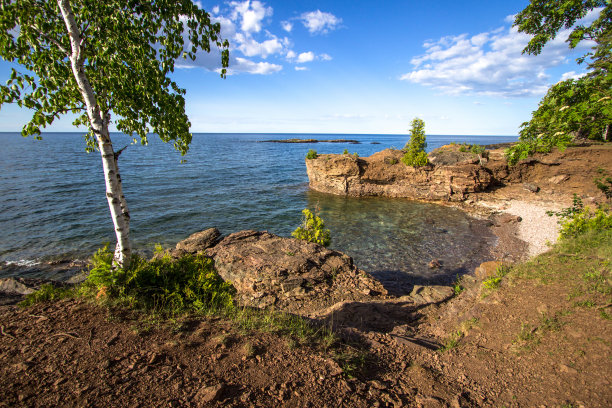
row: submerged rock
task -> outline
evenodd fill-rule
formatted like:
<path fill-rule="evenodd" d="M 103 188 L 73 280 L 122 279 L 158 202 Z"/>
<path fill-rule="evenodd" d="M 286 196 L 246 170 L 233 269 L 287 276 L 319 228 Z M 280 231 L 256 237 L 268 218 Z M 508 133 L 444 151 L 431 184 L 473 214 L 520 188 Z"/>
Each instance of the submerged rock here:
<path fill-rule="evenodd" d="M 305 315 L 314 310 L 318 310 L 344 300 L 369 300 L 385 295 L 386 291 L 381 284 L 368 274 L 358 269 L 353 263 L 352 258 L 340 252 L 328 249 L 317 244 L 291 238 L 280 237 L 267 232 L 248 230 L 230 234 L 214 247 L 206 250 L 205 254 L 214 259 L 216 269 L 222 278 L 231 282 L 237 289 L 239 303 L 247 306 L 276 308 Z"/>

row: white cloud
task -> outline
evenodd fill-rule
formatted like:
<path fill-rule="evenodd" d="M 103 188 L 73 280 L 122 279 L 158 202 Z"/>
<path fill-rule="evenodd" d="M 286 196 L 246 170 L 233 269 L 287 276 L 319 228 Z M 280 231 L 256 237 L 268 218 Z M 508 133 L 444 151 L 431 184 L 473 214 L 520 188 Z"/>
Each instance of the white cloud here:
<path fill-rule="evenodd" d="M 259 74 L 263 75 L 270 74 L 278 72 L 282 70 L 282 66 L 266 62 L 254 62 L 244 58 L 235 57 L 236 64 L 230 64 L 230 68 L 228 70 L 228 74 L 230 75 L 238 73 L 244 73 Z"/>
<path fill-rule="evenodd" d="M 281 24 L 282 29 L 286 31 L 287 32 L 291 32 L 293 28 L 293 24 L 291 22 L 287 21 L 282 21 Z"/>
<path fill-rule="evenodd" d="M 577 73 L 574 71 L 570 71 L 563 74 L 562 75 L 560 79 L 560 81 L 564 81 L 569 79 L 573 79 L 576 80 L 586 75 L 586 73 Z"/>
<path fill-rule="evenodd" d="M 264 18 L 272 15 L 273 11 L 272 7 L 265 7 L 264 3 L 256 0 L 252 1 L 246 0 L 243 2 L 231 2 L 229 6 L 234 7 L 230 18 L 235 21 L 240 19 L 241 29 L 246 33 L 260 32 L 262 27 L 262 21 Z"/>
<path fill-rule="evenodd" d="M 248 73 L 257 74 L 268 74 L 281 71 L 284 63 L 303 64 L 318 60 L 327 61 L 332 59 L 327 53 L 318 55 L 311 51 L 299 53 L 292 49 L 293 45 L 288 37 L 279 37 L 266 29 L 266 24 L 270 24 L 273 13 L 272 7 L 268 7 L 264 1 L 256 0 L 231 0 L 219 6 L 211 7 L 212 21 L 221 25 L 221 37 L 230 41 L 230 65 L 228 69 L 228 74 Z M 325 13 L 317 10 L 279 23 L 284 32 L 291 33 L 296 20 L 302 21 L 311 33 L 323 33 L 333 29 L 342 21 L 329 13 Z M 221 69 L 220 51 L 214 48 L 210 54 L 199 52 L 196 61 L 177 61 L 177 68 L 193 68 L 198 67 L 217 72 Z M 259 59 L 271 59 L 268 61 L 256 61 Z M 304 70 L 304 67 L 297 67 L 296 70 Z"/>
<path fill-rule="evenodd" d="M 436 41 L 429 40 L 424 43 L 425 54 L 412 59 L 413 70 L 404 74 L 400 79 L 435 88 L 447 94 L 468 94 L 509 97 L 540 96 L 545 93 L 550 85 L 551 79 L 546 70 L 567 63 L 570 52 L 566 40 L 571 30 L 563 30 L 545 46 L 541 54 L 537 56 L 522 54 L 523 49 L 531 38 L 528 34 L 519 33 L 517 28 L 505 26 L 495 30 L 474 35 L 463 34 L 443 37 Z M 593 43 L 583 42 L 578 46 L 578 50 L 585 50 L 591 47 Z M 565 73 L 563 78 L 574 77 L 575 72 Z M 505 20 L 511 23 L 515 17 L 510 16 Z M 594 18 L 591 12 L 584 20 Z"/>
<path fill-rule="evenodd" d="M 319 11 L 321 10 L 315 10 L 317 11 L 307 12 L 302 14 L 299 18 L 311 34 L 317 34 L 321 33 L 324 34 L 328 32 L 337 28 L 341 24 L 342 20 L 330 13 L 324 12 Z"/>
<path fill-rule="evenodd" d="M 309 52 L 304 52 L 299 54 L 297 58 L 297 64 L 309 62 L 313 61 L 315 57 L 313 52 Z"/>
<path fill-rule="evenodd" d="M 300 66 L 296 66 L 294 67 L 296 71 L 305 71 L 309 69 L 306 67 Z"/>
<path fill-rule="evenodd" d="M 244 55 L 249 57 L 258 56 L 265 58 L 270 55 L 280 53 L 283 51 L 283 45 L 279 39 L 274 36 L 270 39 L 262 42 L 261 43 L 256 41 L 252 38 L 241 33 L 235 35 L 235 39 L 238 44 L 237 49 L 241 51 Z"/>

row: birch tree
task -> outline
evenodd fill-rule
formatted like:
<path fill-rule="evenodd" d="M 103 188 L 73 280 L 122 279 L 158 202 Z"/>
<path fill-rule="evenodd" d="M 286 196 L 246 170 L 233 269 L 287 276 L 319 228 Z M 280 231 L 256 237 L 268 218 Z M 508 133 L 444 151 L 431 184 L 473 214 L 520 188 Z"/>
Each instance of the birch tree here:
<path fill-rule="evenodd" d="M 89 130 L 85 137 L 87 151 L 99 150 L 101 156 L 108 203 L 117 241 L 114 257 L 114 265 L 127 267 L 131 258 L 130 229 L 130 215 L 124 195 L 118 165 L 119 151 L 113 147 L 109 127 L 112 121 L 118 130 L 145 144 L 150 133 L 156 134 L 165 142 L 171 142 L 181 154 L 186 154 L 191 140 L 190 123 L 185 113 L 184 91 L 170 77 L 178 58 L 194 60 L 199 50 L 210 52 L 212 46 L 220 50 L 221 74 L 224 78 L 229 58 L 229 43 L 220 38 L 220 24 L 211 22 L 210 15 L 189 0 L 0 0 L 0 56 L 14 67 L 5 85 L 0 85 L 0 104 L 15 103 L 32 111 L 32 118 L 22 129 L 22 135 L 40 137 L 42 129 L 66 113 L 76 114 L 75 126 L 86 125 Z"/>

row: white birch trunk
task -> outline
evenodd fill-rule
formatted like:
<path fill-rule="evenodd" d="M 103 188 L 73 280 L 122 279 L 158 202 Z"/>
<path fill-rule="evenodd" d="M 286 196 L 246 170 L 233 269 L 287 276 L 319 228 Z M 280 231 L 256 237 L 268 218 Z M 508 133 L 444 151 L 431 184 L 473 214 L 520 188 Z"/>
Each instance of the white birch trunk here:
<path fill-rule="evenodd" d="M 128 267 L 131 256 L 131 246 L 129 238 L 129 225 L 130 217 L 126 201 L 122 191 L 122 186 L 117 162 L 117 158 L 113 148 L 108 128 L 109 128 L 110 115 L 101 111 L 94 92 L 84 71 L 84 56 L 82 52 L 82 44 L 79 30 L 72 11 L 69 0 L 58 0 L 58 4 L 64 20 L 70 39 L 72 52 L 70 56 L 71 68 L 78 87 L 86 105 L 90 126 L 96 138 L 102 159 L 106 188 L 106 195 L 115 230 L 117 241 L 114 257 L 114 266 Z"/>

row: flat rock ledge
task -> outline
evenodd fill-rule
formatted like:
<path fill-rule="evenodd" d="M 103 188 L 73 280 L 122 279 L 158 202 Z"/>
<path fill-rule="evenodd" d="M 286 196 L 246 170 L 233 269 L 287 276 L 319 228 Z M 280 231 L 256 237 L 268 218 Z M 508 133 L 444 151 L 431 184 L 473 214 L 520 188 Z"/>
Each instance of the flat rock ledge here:
<path fill-rule="evenodd" d="M 399 150 L 387 149 L 364 158 L 358 158 L 351 155 L 320 154 L 316 159 L 305 159 L 310 188 L 321 192 L 349 196 L 367 196 L 406 197 L 419 200 L 444 201 L 463 201 L 468 194 L 483 191 L 490 187 L 494 181 L 492 174 L 480 164 L 481 159 L 474 155 L 466 154 L 455 160 L 453 164 L 435 164 L 417 168 L 405 165 L 400 161 L 404 153 Z"/>
<path fill-rule="evenodd" d="M 310 315 L 313 311 L 323 309 L 341 301 L 367 301 L 384 298 L 388 293 L 381 284 L 371 276 L 354 265 L 352 258 L 340 252 L 328 249 L 317 244 L 291 238 L 280 237 L 265 231 L 246 230 L 229 235 L 216 245 L 205 250 L 204 254 L 214 259 L 216 269 L 222 278 L 231 282 L 237 290 L 238 304 L 255 307 L 268 307 L 302 315 Z"/>

